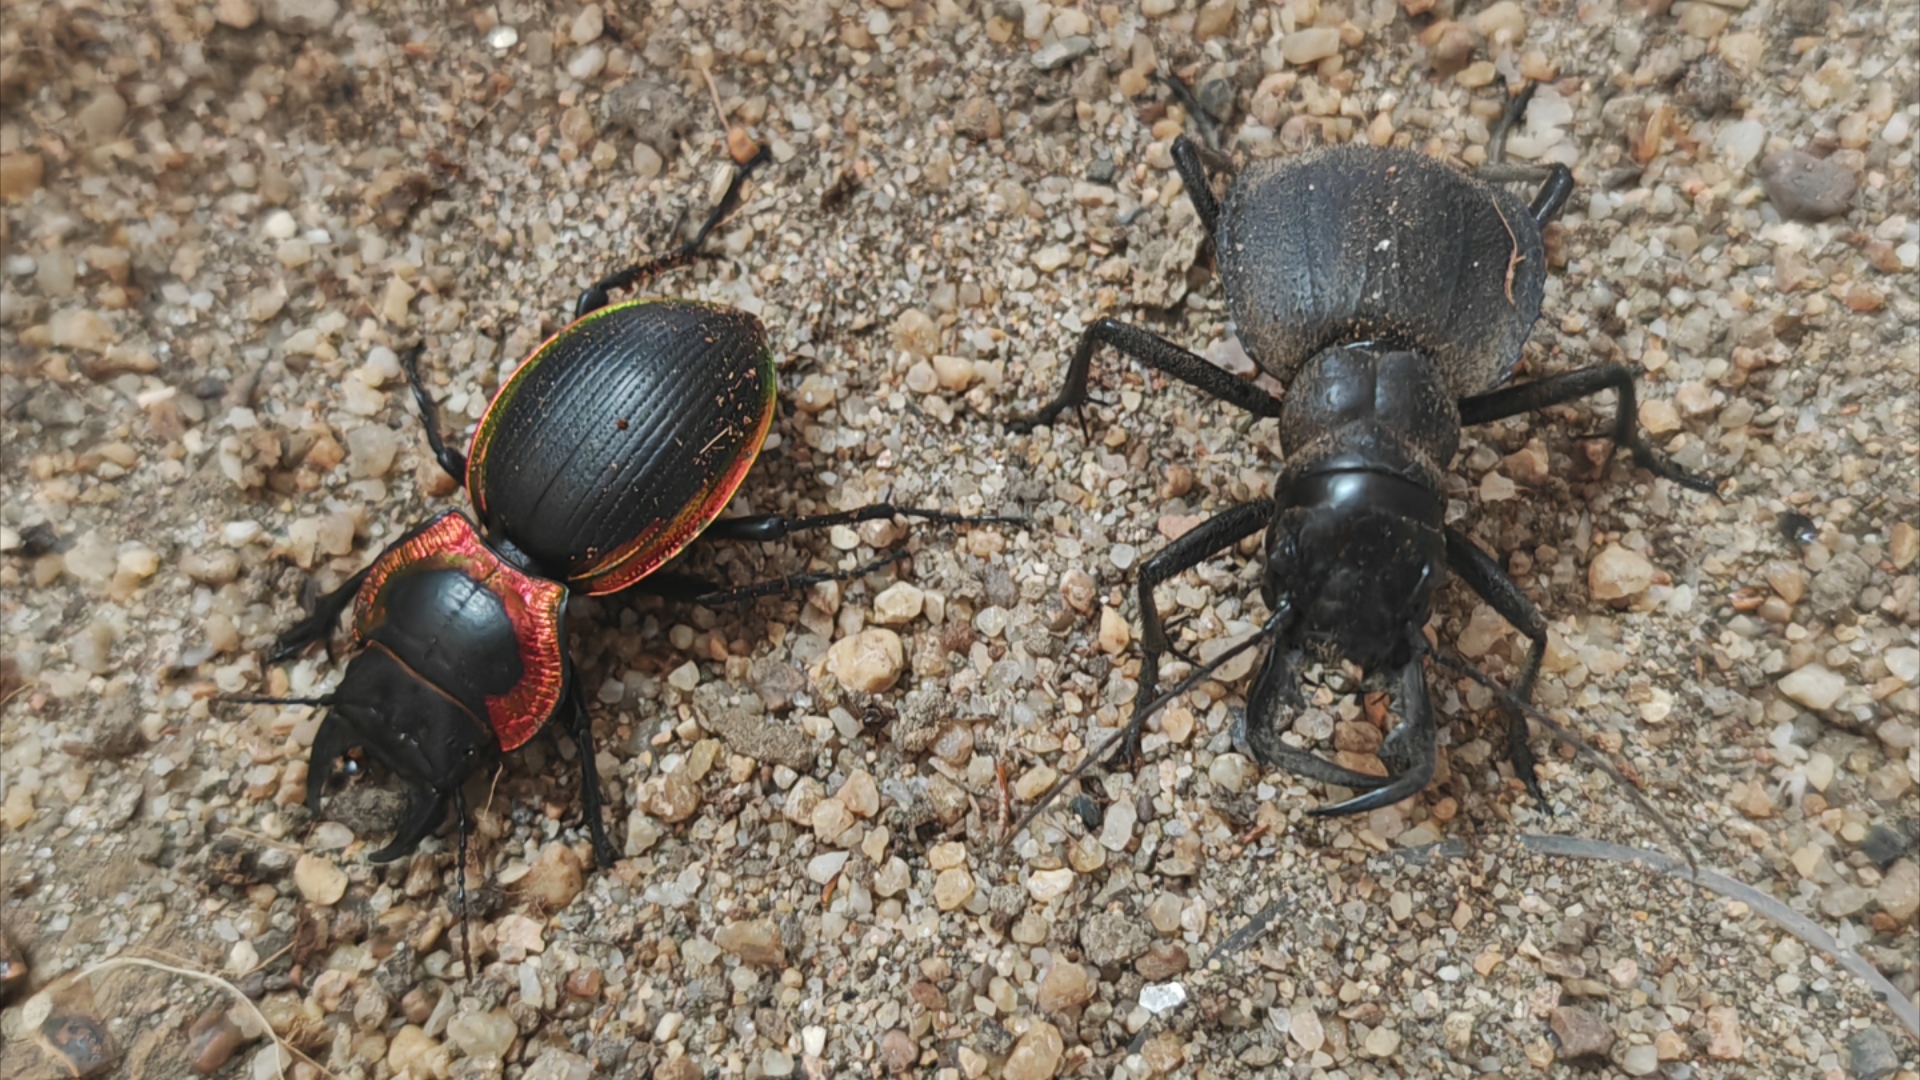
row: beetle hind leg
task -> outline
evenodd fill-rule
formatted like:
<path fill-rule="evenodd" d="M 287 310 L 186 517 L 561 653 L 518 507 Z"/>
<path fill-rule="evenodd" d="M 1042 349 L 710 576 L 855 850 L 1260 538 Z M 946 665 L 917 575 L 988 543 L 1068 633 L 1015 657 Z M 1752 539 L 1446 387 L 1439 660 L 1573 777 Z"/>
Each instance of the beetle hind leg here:
<path fill-rule="evenodd" d="M 1111 345 L 1117 352 L 1259 417 L 1279 417 L 1282 403 L 1253 383 L 1240 378 L 1153 333 L 1104 317 L 1085 330 L 1069 364 L 1066 379 L 1054 399 L 1036 413 L 1007 422 L 1010 429 L 1019 432 L 1052 424 L 1063 411 L 1083 409 L 1089 398 L 1089 377 L 1092 358 L 1099 345 Z"/>

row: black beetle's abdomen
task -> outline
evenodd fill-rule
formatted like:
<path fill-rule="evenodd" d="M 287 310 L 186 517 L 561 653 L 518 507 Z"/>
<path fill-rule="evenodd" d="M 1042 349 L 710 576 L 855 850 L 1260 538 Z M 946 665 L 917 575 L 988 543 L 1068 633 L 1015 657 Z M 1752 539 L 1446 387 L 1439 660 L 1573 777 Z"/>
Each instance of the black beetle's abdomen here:
<path fill-rule="evenodd" d="M 1221 207 L 1216 235 L 1221 276 L 1241 338 L 1258 365 L 1287 384 L 1302 364 L 1328 346 L 1361 340 L 1416 351 L 1438 364 L 1454 396 L 1468 396 L 1500 383 L 1510 374 L 1541 307 L 1546 273 L 1543 244 L 1526 204 L 1513 195 L 1413 151 L 1347 145 L 1252 167 L 1230 188 Z"/>
<path fill-rule="evenodd" d="M 771 352 L 759 320 L 736 309 L 681 300 L 641 300 L 602 308 L 572 323 L 531 355 L 500 389 L 473 437 L 467 485 L 486 529 L 524 552 L 540 570 L 595 595 L 617 591 L 647 575 L 682 549 L 723 510 L 757 454 L 773 417 L 775 381 Z"/>

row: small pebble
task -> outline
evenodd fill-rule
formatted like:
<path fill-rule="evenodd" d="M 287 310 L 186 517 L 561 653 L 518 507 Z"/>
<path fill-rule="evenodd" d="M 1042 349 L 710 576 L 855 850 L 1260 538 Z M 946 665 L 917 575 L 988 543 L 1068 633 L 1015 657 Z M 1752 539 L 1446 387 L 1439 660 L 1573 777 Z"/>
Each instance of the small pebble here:
<path fill-rule="evenodd" d="M 1846 678 L 1816 662 L 1797 669 L 1780 680 L 1776 685 L 1782 695 L 1806 707 L 1817 711 L 1831 709 L 1845 693 L 1848 684 Z"/>
<path fill-rule="evenodd" d="M 1045 1021 L 1035 1021 L 1016 1042 L 1006 1061 L 1001 1074 L 1004 1080 L 1049 1080 L 1057 1074 L 1065 1049 L 1063 1037 L 1054 1025 Z"/>
<path fill-rule="evenodd" d="M 726 952 L 737 957 L 744 963 L 758 967 L 770 967 L 785 964 L 785 951 L 777 928 L 771 920 L 756 919 L 729 923 L 714 934 L 714 943 Z"/>
<path fill-rule="evenodd" d="M 1799 150 L 1787 150 L 1772 154 L 1762 161 L 1759 172 L 1767 196 L 1782 217 L 1803 221 L 1816 222 L 1845 213 L 1849 209 L 1858 182 L 1853 172 L 1834 158 L 1817 158 Z"/>
<path fill-rule="evenodd" d="M 1079 1007 L 1090 1001 L 1096 987 L 1094 978 L 1087 968 L 1071 961 L 1056 960 L 1042 975 L 1035 997 L 1035 1006 L 1043 1012 L 1056 1014 Z"/>
<path fill-rule="evenodd" d="M 1849 1064 L 1855 1080 L 1882 1080 L 1893 1075 L 1901 1063 L 1900 1055 L 1886 1031 L 1877 1025 L 1853 1033 L 1847 1040 Z"/>
<path fill-rule="evenodd" d="M 1562 1058 L 1569 1060 L 1604 1057 L 1612 1046 L 1616 1036 L 1604 1020 L 1583 1008 L 1576 1006 L 1560 1006 L 1552 1009 L 1548 1015 L 1549 1025 L 1560 1044 L 1559 1053 Z"/>
<path fill-rule="evenodd" d="M 1610 600 L 1627 598 L 1641 593 L 1653 583 L 1654 568 L 1644 555 L 1617 545 L 1610 545 L 1595 557 L 1589 568 L 1590 593 L 1595 600 Z"/>
<path fill-rule="evenodd" d="M 1312 64 L 1338 54 L 1341 44 L 1338 30 L 1330 27 L 1311 27 L 1297 30 L 1283 37 L 1281 43 L 1281 55 L 1287 63 L 1298 66 Z"/>
<path fill-rule="evenodd" d="M 293 873 L 295 886 L 308 902 L 321 906 L 332 906 L 344 896 L 348 883 L 348 876 L 329 859 L 311 854 L 302 854 L 295 862 Z"/>
<path fill-rule="evenodd" d="M 846 688 L 866 693 L 880 693 L 891 688 L 899 678 L 904 666 L 904 648 L 899 635 L 890 629 L 871 628 L 835 642 L 827 652 L 827 670 Z"/>

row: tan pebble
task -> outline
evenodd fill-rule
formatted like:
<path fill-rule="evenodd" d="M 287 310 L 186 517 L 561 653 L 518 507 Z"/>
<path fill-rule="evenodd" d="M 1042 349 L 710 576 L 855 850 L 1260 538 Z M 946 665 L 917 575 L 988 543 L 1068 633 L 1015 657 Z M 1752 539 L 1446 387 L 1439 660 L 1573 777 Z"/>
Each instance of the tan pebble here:
<path fill-rule="evenodd" d="M 909 307 L 893 321 L 893 348 L 919 357 L 932 356 L 941 350 L 941 330 L 932 317 L 917 307 Z"/>
<path fill-rule="evenodd" d="M 0 153 L 0 199 L 7 201 L 21 201 L 41 187 L 44 180 L 44 158 L 38 153 Z"/>
<path fill-rule="evenodd" d="M 1374 1029 L 1367 1035 L 1362 1045 L 1362 1050 L 1367 1056 L 1377 1059 L 1385 1059 L 1393 1057 L 1400 1047 L 1401 1037 L 1395 1029 L 1383 1026 Z"/>
<path fill-rule="evenodd" d="M 584 870 L 581 859 L 571 846 L 555 841 L 542 847 L 527 874 L 519 883 L 521 889 L 541 902 L 549 911 L 559 911 L 569 906 L 584 886 Z"/>
<path fill-rule="evenodd" d="M 1728 803 L 1745 816 L 1754 819 L 1770 818 L 1775 812 L 1775 806 L 1764 782 L 1736 784 L 1729 793 Z"/>
<path fill-rule="evenodd" d="M 1338 29 L 1331 27 L 1310 27 L 1297 30 L 1284 36 L 1281 42 L 1281 54 L 1285 62 L 1298 66 L 1309 65 L 1338 54 L 1341 43 Z"/>
<path fill-rule="evenodd" d="M 1291 1008 L 1289 1019 L 1289 1036 L 1294 1043 L 1309 1053 L 1317 1052 L 1325 1043 L 1325 1028 L 1311 1005 L 1303 1001 L 1297 1001 Z"/>
<path fill-rule="evenodd" d="M 1118 655 L 1126 649 L 1130 642 L 1130 629 L 1125 619 L 1114 608 L 1103 608 L 1098 636 L 1098 647 L 1104 652 L 1110 655 Z"/>
<path fill-rule="evenodd" d="M 701 790 L 680 770 L 666 776 L 656 778 L 645 785 L 643 793 L 643 805 L 647 813 L 663 822 L 671 824 L 686 820 L 697 811 L 701 800 Z"/>
<path fill-rule="evenodd" d="M 31 790 L 17 785 L 12 785 L 0 805 L 0 820 L 9 830 L 17 830 L 31 822 L 36 813 Z"/>
<path fill-rule="evenodd" d="M 1655 569 L 1645 556 L 1617 545 L 1610 545 L 1592 560 L 1589 570 L 1590 595 L 1597 600 L 1610 600 L 1631 597 L 1647 589 L 1652 583 Z"/>
<path fill-rule="evenodd" d="M 1806 707 L 1817 711 L 1831 709 L 1846 692 L 1848 684 L 1846 677 L 1817 663 L 1802 666 L 1781 679 L 1776 685 L 1782 695 Z"/>
<path fill-rule="evenodd" d="M 1911 566 L 1920 555 L 1920 529 L 1908 522 L 1902 521 L 1892 525 L 1889 536 L 1888 559 L 1898 569 L 1904 570 Z"/>
<path fill-rule="evenodd" d="M 825 799 L 814 806 L 810 819 L 810 824 L 817 838 L 826 843 L 834 843 L 855 825 L 855 818 L 846 805 L 837 799 Z"/>
<path fill-rule="evenodd" d="M 1043 973 L 1035 998 L 1035 1006 L 1043 1012 L 1058 1013 L 1077 1008 L 1090 1001 L 1096 988 L 1094 978 L 1086 967 L 1069 961 L 1057 960 Z"/>
<path fill-rule="evenodd" d="M 1023 801 L 1031 801 L 1039 797 L 1052 787 L 1058 777 L 1057 771 L 1048 765 L 1042 763 L 1034 766 L 1018 777 L 1013 784 L 1014 795 Z"/>
<path fill-rule="evenodd" d="M 1420 33 L 1419 40 L 1428 50 L 1429 59 L 1436 72 L 1444 75 L 1460 71 L 1470 63 L 1475 47 L 1472 32 L 1465 24 L 1444 19 L 1435 22 Z"/>
<path fill-rule="evenodd" d="M 1744 1039 L 1738 1010 L 1730 1006 L 1716 1006 L 1707 1010 L 1706 1026 L 1708 1035 L 1707 1056 L 1720 1060 L 1741 1060 L 1744 1056 Z"/>
<path fill-rule="evenodd" d="M 896 626 L 910 623 L 921 615 L 924 605 L 924 591 L 908 582 L 896 582 L 876 596 L 873 602 L 873 621 L 880 624 Z"/>
<path fill-rule="evenodd" d="M 544 952 L 543 925 L 519 913 L 511 913 L 498 920 L 495 924 L 494 934 L 496 947 L 516 949 L 522 956 Z"/>
<path fill-rule="evenodd" d="M 449 1073 L 449 1054 L 446 1048 L 430 1036 L 420 1027 L 410 1024 L 404 1026 L 393 1035 L 388 1045 L 386 1064 L 396 1074 L 404 1073 L 416 1077 L 446 1077 Z"/>
<path fill-rule="evenodd" d="M 1193 36 L 1196 41 L 1204 41 L 1227 33 L 1233 25 L 1236 12 L 1236 0 L 1208 0 L 1201 7 L 1196 17 L 1193 32 Z"/>
<path fill-rule="evenodd" d="M 965 866 L 967 861 L 967 849 L 963 843 L 950 841 L 937 844 L 927 850 L 928 865 L 935 870 L 946 870 Z"/>
<path fill-rule="evenodd" d="M 1067 893 L 1072 889 L 1075 878 L 1074 872 L 1066 867 L 1057 869 L 1034 871 L 1029 876 L 1027 883 L 1028 890 L 1033 899 L 1042 903 L 1049 902 Z"/>
<path fill-rule="evenodd" d="M 1696 1 L 1674 5 L 1673 13 L 1677 16 L 1678 25 L 1682 32 L 1702 40 L 1712 39 L 1725 30 L 1731 18 L 1731 13 L 1715 5 Z"/>
<path fill-rule="evenodd" d="M 237 31 L 243 31 L 259 21 L 259 10 L 252 0 L 219 0 L 213 7 L 213 19 L 225 27 L 231 27 Z"/>
<path fill-rule="evenodd" d="M 867 693 L 879 693 L 891 688 L 897 681 L 904 665 L 905 653 L 899 635 L 890 629 L 872 628 L 835 642 L 828 650 L 826 666 L 829 672 L 846 688 Z"/>
<path fill-rule="evenodd" d="M 1897 924 L 1912 922 L 1920 911 L 1920 866 L 1910 859 L 1901 859 L 1890 867 L 1875 890 L 1874 899 L 1879 908 Z"/>
<path fill-rule="evenodd" d="M 410 305 L 418 292 L 405 281 L 396 276 L 390 279 L 382 300 L 380 312 L 383 319 L 392 326 L 404 328 L 411 325 Z"/>
<path fill-rule="evenodd" d="M 1469 64 L 1455 75 L 1455 81 L 1461 86 L 1468 89 L 1479 89 L 1491 85 L 1498 75 L 1496 66 L 1491 60 L 1481 60 Z"/>
<path fill-rule="evenodd" d="M 1678 411 L 1671 402 L 1665 399 L 1648 399 L 1639 405 L 1639 417 L 1642 424 L 1650 434 L 1660 435 L 1679 430 L 1682 424 Z"/>
<path fill-rule="evenodd" d="M 966 867 L 954 867 L 940 872 L 936 879 L 932 894 L 937 905 L 941 911 L 951 911 L 961 906 L 971 897 L 975 889 L 975 883 Z"/>
<path fill-rule="evenodd" d="M 1497 48 L 1504 46 L 1516 45 L 1525 39 L 1528 26 L 1528 18 L 1525 10 L 1513 0 L 1498 0 L 1473 16 L 1471 22 L 1472 28 Z"/>
<path fill-rule="evenodd" d="M 777 928 L 771 920 L 757 919 L 726 924 L 714 936 L 714 944 L 751 966 L 769 967 L 785 964 L 784 947 Z"/>
<path fill-rule="evenodd" d="M 1016 1042 L 1002 1070 L 1004 1080 L 1050 1080 L 1058 1072 L 1064 1052 L 1064 1043 L 1061 1033 L 1054 1025 L 1045 1021 L 1035 1021 Z"/>
<path fill-rule="evenodd" d="M 296 887 L 305 899 L 320 906 L 330 906 L 336 903 L 344 896 L 348 883 L 347 875 L 329 859 L 308 853 L 300 855 L 295 864 L 293 874 Z"/>
<path fill-rule="evenodd" d="M 1689 1055 L 1689 1049 L 1685 1038 L 1671 1029 L 1665 1029 L 1655 1034 L 1654 1045 L 1658 1060 L 1663 1061 L 1685 1060 Z"/>
<path fill-rule="evenodd" d="M 105 353 L 116 343 L 118 335 L 109 322 L 94 312 L 82 310 L 63 310 L 52 315 L 48 324 L 52 344 L 59 347 L 76 349 L 101 354 Z"/>
<path fill-rule="evenodd" d="M 1121 72 L 1116 81 L 1123 97 L 1130 99 L 1146 92 L 1152 84 L 1149 73 L 1129 68 Z"/>
<path fill-rule="evenodd" d="M 963 357 L 943 355 L 936 355 L 931 359 L 938 383 L 942 388 L 952 392 L 964 392 L 976 379 L 976 366 L 972 360 Z"/>
<path fill-rule="evenodd" d="M 1043 273 L 1051 273 L 1066 265 L 1072 257 L 1072 251 L 1066 244 L 1054 244 L 1042 248 L 1033 255 L 1032 260 L 1035 266 Z"/>
<path fill-rule="evenodd" d="M 842 803 L 858 818 L 871 818 L 880 810 L 880 797 L 874 777 L 865 770 L 855 770 L 834 797 Z"/>

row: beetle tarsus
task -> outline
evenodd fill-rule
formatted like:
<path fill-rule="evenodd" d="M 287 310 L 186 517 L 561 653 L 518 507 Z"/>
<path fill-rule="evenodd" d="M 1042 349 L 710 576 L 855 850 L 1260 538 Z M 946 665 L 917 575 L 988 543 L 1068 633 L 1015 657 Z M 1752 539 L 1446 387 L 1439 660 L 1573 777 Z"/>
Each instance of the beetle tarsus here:
<path fill-rule="evenodd" d="M 419 359 L 424 349 L 424 342 L 416 342 L 402 358 L 403 368 L 423 423 L 426 438 L 438 464 L 460 486 L 465 486 L 467 473 L 467 460 L 461 452 L 447 445 L 441 432 L 438 413 L 438 404 L 428 392 L 419 371 Z"/>
<path fill-rule="evenodd" d="M 1610 389 L 1618 394 L 1612 441 L 1630 451 L 1636 463 L 1656 475 L 1702 493 L 1714 493 L 1719 488 L 1715 480 L 1698 477 L 1673 463 L 1650 445 L 1638 421 L 1636 382 L 1632 369 L 1622 364 L 1602 364 L 1462 399 L 1459 404 L 1461 424 L 1470 426 L 1573 401 Z"/>

